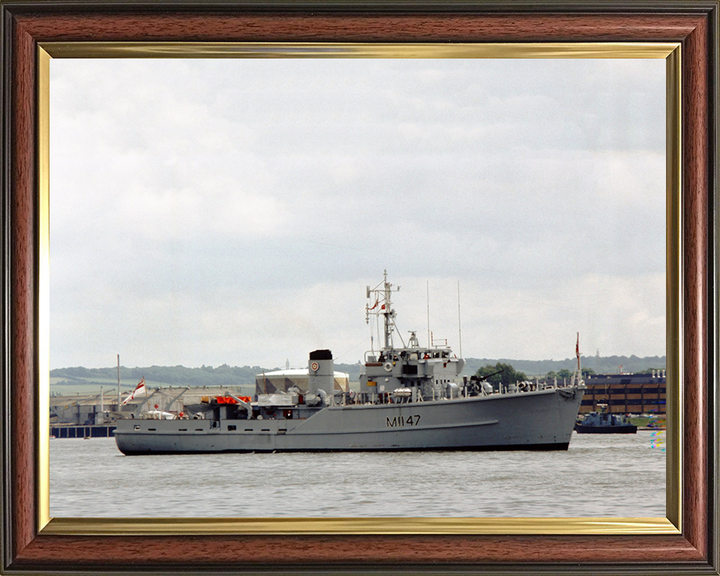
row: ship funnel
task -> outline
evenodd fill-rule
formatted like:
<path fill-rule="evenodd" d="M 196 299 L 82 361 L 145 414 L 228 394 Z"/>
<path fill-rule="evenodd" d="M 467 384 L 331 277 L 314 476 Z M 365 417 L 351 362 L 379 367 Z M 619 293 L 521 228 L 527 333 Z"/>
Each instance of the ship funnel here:
<path fill-rule="evenodd" d="M 330 350 L 317 350 L 309 353 L 308 374 L 308 394 L 317 394 L 319 389 L 331 394 L 334 388 L 334 366 L 332 354 Z"/>

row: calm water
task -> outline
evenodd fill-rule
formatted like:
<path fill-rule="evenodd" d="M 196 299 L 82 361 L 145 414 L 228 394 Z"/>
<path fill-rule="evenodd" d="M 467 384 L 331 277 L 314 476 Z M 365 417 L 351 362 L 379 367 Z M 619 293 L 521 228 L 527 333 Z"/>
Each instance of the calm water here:
<path fill-rule="evenodd" d="M 635 435 L 599 436 L 574 434 L 568 452 L 450 452 L 178 455 L 174 456 L 124 456 L 117 450 L 114 439 L 53 439 L 50 443 L 50 515 L 57 517 L 356 517 L 378 516 L 434 517 L 564 517 L 580 516 L 665 517 L 665 453 L 656 432 L 640 431 Z"/>

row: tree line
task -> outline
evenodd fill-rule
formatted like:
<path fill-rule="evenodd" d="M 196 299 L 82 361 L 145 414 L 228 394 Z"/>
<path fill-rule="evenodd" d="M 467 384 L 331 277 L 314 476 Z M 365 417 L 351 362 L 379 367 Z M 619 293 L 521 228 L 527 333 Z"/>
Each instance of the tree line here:
<path fill-rule="evenodd" d="M 256 366 L 231 366 L 224 364 L 216 367 L 204 365 L 198 368 L 178 366 L 121 367 L 122 381 L 144 378 L 150 382 L 175 386 L 211 386 L 254 385 L 256 375 L 276 370 Z M 481 360 L 471 358 L 466 360 L 465 374 L 476 374 L 483 377 L 500 370 L 499 374 L 489 379 L 491 383 L 507 384 L 538 377 L 542 379 L 552 380 L 557 377 L 560 382 L 571 377 L 576 360 L 553 361 Z M 648 374 L 654 369 L 665 369 L 665 357 L 652 357 L 640 358 L 633 356 L 602 358 L 600 363 L 596 357 L 582 357 L 582 372 L 584 377 L 597 373 L 617 373 L 621 364 L 625 372 Z M 117 367 L 89 368 L 79 366 L 50 370 L 50 377 L 61 380 L 57 383 L 104 383 L 117 380 Z M 348 373 L 351 381 L 358 381 L 362 368 L 359 363 L 349 364 L 335 363 L 335 370 Z"/>
<path fill-rule="evenodd" d="M 476 371 L 475 375 L 492 384 L 496 390 L 499 384 L 505 386 L 519 382 L 535 378 L 534 376 L 530 378 L 523 372 L 517 370 L 509 363 L 499 362 L 493 365 L 489 364 L 483 366 Z M 549 371 L 543 376 L 537 376 L 541 380 L 552 382 L 556 379 L 560 382 L 567 380 L 573 376 L 574 372 L 567 369 L 561 369 L 557 371 Z M 590 368 L 581 368 L 583 379 L 595 374 L 594 370 Z M 651 374 L 653 370 L 658 370 L 661 368 L 647 368 L 633 373 L 638 374 Z"/>

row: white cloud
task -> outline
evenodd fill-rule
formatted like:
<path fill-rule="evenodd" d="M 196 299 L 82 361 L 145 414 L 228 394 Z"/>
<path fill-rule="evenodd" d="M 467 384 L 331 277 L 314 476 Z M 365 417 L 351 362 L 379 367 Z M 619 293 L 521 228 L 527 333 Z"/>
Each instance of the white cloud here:
<path fill-rule="evenodd" d="M 375 283 L 384 268 L 419 294 L 408 303 L 408 328 L 425 329 L 424 283 L 461 284 L 467 307 L 466 354 L 489 356 L 559 357 L 579 325 L 604 353 L 663 354 L 664 289 L 651 288 L 664 273 L 664 65 L 662 61 L 470 61 L 319 60 L 111 61 L 54 60 L 51 64 L 51 365 L 106 364 L 95 352 L 108 347 L 139 364 L 281 364 L 286 357 L 304 357 L 312 346 L 351 351 L 359 359 L 358 343 L 366 339 L 361 297 L 365 283 Z M 451 336 L 453 311 L 438 329 Z"/>

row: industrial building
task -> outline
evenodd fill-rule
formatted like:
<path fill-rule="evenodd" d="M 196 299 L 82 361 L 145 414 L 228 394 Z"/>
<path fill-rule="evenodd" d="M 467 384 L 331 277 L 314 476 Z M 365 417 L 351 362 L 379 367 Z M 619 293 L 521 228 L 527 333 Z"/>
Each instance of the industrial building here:
<path fill-rule="evenodd" d="M 584 380 L 587 387 L 580 410 L 581 414 L 599 410 L 597 404 L 606 404 L 610 412 L 628 414 L 666 414 L 666 379 L 665 370 L 655 370 L 648 374 L 591 374 Z"/>
<path fill-rule="evenodd" d="M 127 401 L 129 394 L 124 391 L 119 405 L 116 391 L 112 392 L 90 394 L 58 395 L 50 396 L 50 423 L 52 427 L 61 426 L 98 426 L 112 424 L 116 419 L 136 417 L 141 413 L 154 410 L 177 414 L 202 403 L 203 397 L 224 396 L 227 392 L 239 396 L 249 395 L 247 387 L 238 386 L 194 387 L 185 386 L 153 387 L 148 386 L 145 393 L 141 393 Z M 255 386 L 255 400 L 259 394 L 272 394 L 286 392 L 293 386 L 306 393 L 308 385 L 308 368 L 293 370 L 282 370 L 257 374 Z M 341 372 L 334 372 L 334 390 L 349 391 L 349 374 Z"/>
<path fill-rule="evenodd" d="M 247 387 L 237 386 L 209 387 L 170 387 L 164 388 L 149 388 L 147 395 L 142 394 L 119 407 L 116 394 L 94 394 L 67 396 L 50 396 L 50 426 L 61 425 L 86 426 L 109 424 L 120 418 L 129 418 L 145 411 L 158 410 L 163 412 L 180 413 L 187 407 L 200 404 L 203 397 L 223 396 L 229 392 L 236 395 L 243 395 Z M 123 400 L 129 395 L 123 392 Z"/>

